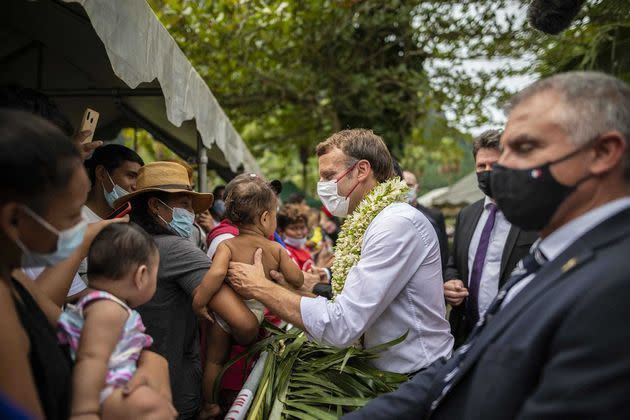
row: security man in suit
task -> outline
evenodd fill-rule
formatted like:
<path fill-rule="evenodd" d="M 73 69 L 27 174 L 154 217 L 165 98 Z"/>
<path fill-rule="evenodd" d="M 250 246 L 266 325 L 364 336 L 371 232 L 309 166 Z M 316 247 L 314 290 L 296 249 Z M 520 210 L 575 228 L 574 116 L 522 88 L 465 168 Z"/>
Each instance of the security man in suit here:
<path fill-rule="evenodd" d="M 455 349 L 464 342 L 479 318 L 486 310 L 517 264 L 528 252 L 531 246 L 537 238 L 537 233 L 525 231 L 516 226 L 512 226 L 493 200 L 490 185 L 490 176 L 492 167 L 499 159 L 501 151 L 499 130 L 488 130 L 473 140 L 473 152 L 479 187 L 486 197 L 462 209 L 456 220 L 455 234 L 451 254 L 444 272 L 444 293 L 446 301 L 453 307 L 449 317 L 452 333 L 455 339 Z"/>
<path fill-rule="evenodd" d="M 630 314 L 630 108 L 630 86 L 611 76 L 595 72 L 569 72 L 538 81 L 515 96 L 511 101 L 507 125 L 501 139 L 503 152 L 491 175 L 492 194 L 508 221 L 522 229 L 539 231 L 540 237 L 500 291 L 467 340 L 450 358 L 436 361 L 394 392 L 377 398 L 362 409 L 349 415 L 349 419 L 569 419 L 626 419 L 630 410 L 630 356 L 630 329 L 627 324 Z"/>
<path fill-rule="evenodd" d="M 406 170 L 402 172 L 402 178 L 409 188 L 409 191 L 407 195 L 407 202 L 425 215 L 435 229 L 440 247 L 440 251 L 442 262 L 442 269 L 445 269 L 448 258 L 448 237 L 446 231 L 444 216 L 440 210 L 435 208 L 429 208 L 418 203 L 418 196 L 417 194 L 419 186 L 416 176 L 411 172 Z"/>

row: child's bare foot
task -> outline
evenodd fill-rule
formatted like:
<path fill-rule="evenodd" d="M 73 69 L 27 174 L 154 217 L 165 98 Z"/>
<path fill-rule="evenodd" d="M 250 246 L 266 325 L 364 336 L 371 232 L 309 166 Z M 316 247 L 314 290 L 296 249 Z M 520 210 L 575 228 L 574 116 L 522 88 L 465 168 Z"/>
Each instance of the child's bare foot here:
<path fill-rule="evenodd" d="M 206 403 L 200 413 L 198 419 L 201 420 L 206 420 L 211 419 L 220 418 L 222 412 L 220 407 L 218 404 Z"/>

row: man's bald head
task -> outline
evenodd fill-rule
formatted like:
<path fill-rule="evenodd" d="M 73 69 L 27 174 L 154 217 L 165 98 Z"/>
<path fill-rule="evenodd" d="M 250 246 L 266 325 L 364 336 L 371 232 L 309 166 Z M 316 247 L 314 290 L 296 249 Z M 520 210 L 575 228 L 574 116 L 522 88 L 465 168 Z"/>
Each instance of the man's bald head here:
<path fill-rule="evenodd" d="M 403 171 L 403 179 L 406 184 L 411 188 L 418 185 L 417 179 L 415 175 L 412 172 L 408 171 Z"/>

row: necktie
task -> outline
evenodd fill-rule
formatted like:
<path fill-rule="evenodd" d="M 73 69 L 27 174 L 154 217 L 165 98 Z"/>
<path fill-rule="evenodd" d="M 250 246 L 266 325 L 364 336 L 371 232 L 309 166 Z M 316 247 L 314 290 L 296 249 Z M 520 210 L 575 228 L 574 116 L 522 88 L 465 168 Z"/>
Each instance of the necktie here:
<path fill-rule="evenodd" d="M 537 271 L 547 261 L 543 254 L 536 247 L 518 263 L 505 285 L 499 292 L 483 316 L 477 323 L 465 344 L 458 349 L 447 363 L 451 369 L 448 374 L 444 377 L 438 397 L 432 403 L 430 407 L 431 412 L 435 410 L 441 401 L 451 388 L 454 379 L 459 372 L 460 368 L 471 348 L 487 323 L 500 309 L 504 300 L 510 289 L 529 276 Z"/>
<path fill-rule="evenodd" d="M 469 294 L 466 307 L 468 314 L 469 324 L 474 325 L 477 321 L 479 317 L 478 302 L 479 293 L 481 278 L 493 228 L 495 223 L 497 207 L 494 203 L 488 203 L 486 208 L 489 212 L 488 217 L 482 231 L 476 252 L 471 272 L 468 290 Z"/>

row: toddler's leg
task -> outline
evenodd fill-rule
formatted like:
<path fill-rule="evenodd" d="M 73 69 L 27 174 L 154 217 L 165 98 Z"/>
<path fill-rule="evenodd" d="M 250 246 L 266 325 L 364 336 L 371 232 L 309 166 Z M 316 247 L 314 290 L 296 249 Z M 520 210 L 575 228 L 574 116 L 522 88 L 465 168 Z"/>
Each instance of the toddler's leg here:
<path fill-rule="evenodd" d="M 146 419 L 171 420 L 176 418 L 177 414 L 170 401 L 168 401 L 156 391 L 147 386 L 141 386 L 127 396 L 123 396 L 122 389 L 118 388 L 102 403 L 102 420 L 137 419 Z"/>
<path fill-rule="evenodd" d="M 203 392 L 204 400 L 208 403 L 217 403 L 213 398 L 213 391 L 215 382 L 218 378 L 219 374 L 227 360 L 231 344 L 230 335 L 226 332 L 216 322 L 210 326 L 206 341 L 206 365 L 204 369 L 203 386 Z"/>

